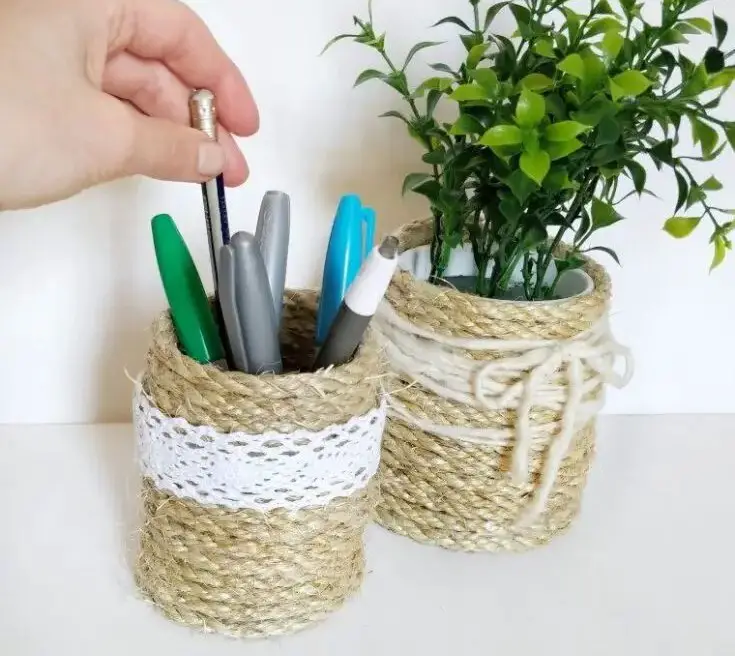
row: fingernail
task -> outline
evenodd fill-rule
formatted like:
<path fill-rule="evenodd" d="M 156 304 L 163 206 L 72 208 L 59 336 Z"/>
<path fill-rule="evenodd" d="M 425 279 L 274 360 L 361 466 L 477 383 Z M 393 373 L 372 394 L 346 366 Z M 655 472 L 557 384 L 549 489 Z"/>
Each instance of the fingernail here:
<path fill-rule="evenodd" d="M 201 144 L 199 148 L 198 165 L 198 171 L 200 175 L 207 177 L 213 177 L 221 173 L 224 168 L 225 162 L 225 156 L 223 148 L 219 144 L 212 142 L 206 142 Z"/>

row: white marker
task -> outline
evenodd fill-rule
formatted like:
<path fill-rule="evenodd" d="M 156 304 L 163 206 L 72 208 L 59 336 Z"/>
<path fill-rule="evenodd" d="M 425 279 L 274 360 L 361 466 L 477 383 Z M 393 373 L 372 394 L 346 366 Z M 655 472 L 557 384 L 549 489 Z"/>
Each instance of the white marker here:
<path fill-rule="evenodd" d="M 399 243 L 395 237 L 387 237 L 379 247 L 375 247 L 363 264 L 356 278 L 347 292 L 322 348 L 319 352 L 315 361 L 314 369 L 318 370 L 333 365 L 339 365 L 348 362 L 354 355 L 389 286 L 397 267 Z"/>

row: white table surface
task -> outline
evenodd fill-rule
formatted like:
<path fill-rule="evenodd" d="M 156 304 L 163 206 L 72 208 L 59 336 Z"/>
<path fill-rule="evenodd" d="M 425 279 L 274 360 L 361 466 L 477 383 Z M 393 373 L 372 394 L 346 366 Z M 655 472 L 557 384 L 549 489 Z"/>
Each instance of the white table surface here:
<path fill-rule="evenodd" d="M 129 567 L 136 524 L 137 484 L 131 426 L 0 426 L 0 653 L 4 656 L 170 656 L 226 655 L 363 656 L 545 655 L 586 656 L 712 656 L 735 654 L 733 589 L 735 585 L 735 415 L 726 417 L 633 417 L 601 419 L 600 446 L 581 516 L 574 529 L 551 546 L 523 555 L 458 554 L 419 545 L 372 526 L 368 533 L 368 573 L 361 594 L 323 624 L 291 637 L 245 643 L 192 631 L 172 624 L 136 598 Z"/>

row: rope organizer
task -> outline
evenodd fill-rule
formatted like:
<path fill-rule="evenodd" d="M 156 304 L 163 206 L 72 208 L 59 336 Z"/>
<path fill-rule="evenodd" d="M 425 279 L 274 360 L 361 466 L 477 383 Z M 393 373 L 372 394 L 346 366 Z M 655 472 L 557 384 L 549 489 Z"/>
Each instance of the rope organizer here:
<path fill-rule="evenodd" d="M 467 551 L 518 551 L 544 544 L 571 525 L 580 508 L 581 498 L 594 452 L 595 419 L 604 403 L 605 385 L 625 386 L 633 373 L 630 352 L 613 340 L 608 321 L 610 282 L 603 268 L 590 260 L 584 265 L 595 286 L 591 293 L 564 300 L 538 303 L 488 300 L 418 281 L 409 272 L 398 272 L 374 323 L 393 375 L 389 384 L 388 421 L 383 444 L 379 522 L 387 528 L 421 542 Z M 422 221 L 405 226 L 398 234 L 404 250 L 429 243 L 431 224 Z M 625 363 L 623 374 L 615 371 L 619 359 Z"/>
<path fill-rule="evenodd" d="M 383 363 L 374 336 L 370 334 L 352 362 L 317 373 L 252 376 L 199 364 L 180 353 L 168 311 L 155 321 L 146 369 L 135 394 L 133 407 L 141 472 L 144 518 L 135 575 L 140 592 L 170 619 L 191 627 L 238 637 L 264 637 L 292 633 L 328 616 L 358 590 L 364 577 L 363 533 L 377 502 L 376 475 L 386 411 L 380 395 Z M 317 294 L 300 290 L 286 295 L 282 339 L 285 371 L 295 371 L 311 360 Z"/>

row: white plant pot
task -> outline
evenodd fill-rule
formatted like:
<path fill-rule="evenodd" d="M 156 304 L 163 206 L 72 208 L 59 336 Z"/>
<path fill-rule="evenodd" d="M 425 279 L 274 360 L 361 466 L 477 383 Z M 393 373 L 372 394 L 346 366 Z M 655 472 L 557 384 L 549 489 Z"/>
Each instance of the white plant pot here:
<path fill-rule="evenodd" d="M 474 259 L 471 244 L 465 244 L 452 250 L 443 278 L 449 286 L 455 286 L 463 290 L 474 289 L 474 282 L 479 272 Z M 590 294 L 594 288 L 593 280 L 586 272 L 580 269 L 565 271 L 560 277 L 556 287 L 556 299 L 547 301 L 535 301 L 539 303 L 557 303 L 570 298 Z M 416 279 L 427 281 L 431 272 L 431 254 L 429 244 L 420 247 L 407 250 L 399 257 L 399 267 L 404 271 L 410 272 Z M 511 288 L 523 285 L 522 263 L 519 263 L 511 277 Z M 553 261 L 547 271 L 544 282 L 549 285 L 553 283 L 557 272 Z M 508 297 L 497 300 L 515 301 L 526 300 L 511 291 Z M 492 275 L 492 265 L 486 272 L 487 279 Z"/>

